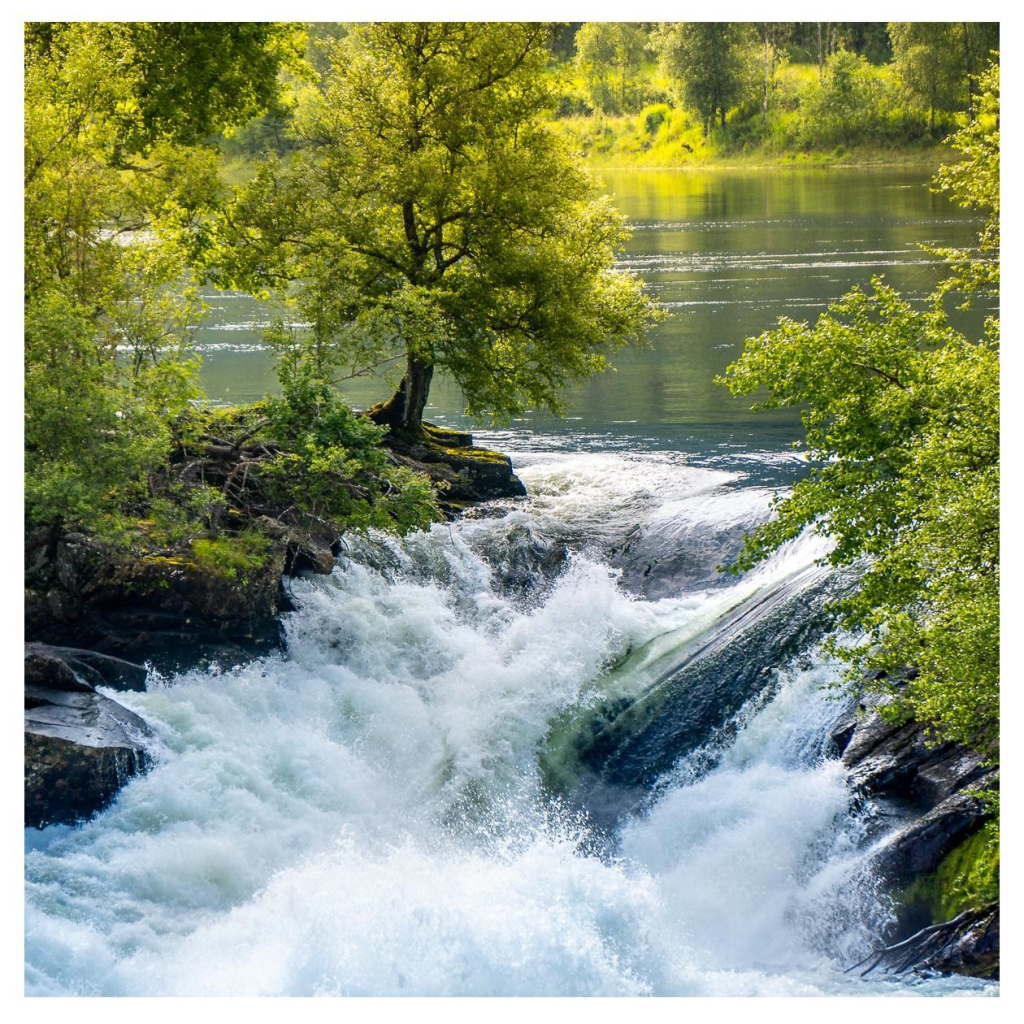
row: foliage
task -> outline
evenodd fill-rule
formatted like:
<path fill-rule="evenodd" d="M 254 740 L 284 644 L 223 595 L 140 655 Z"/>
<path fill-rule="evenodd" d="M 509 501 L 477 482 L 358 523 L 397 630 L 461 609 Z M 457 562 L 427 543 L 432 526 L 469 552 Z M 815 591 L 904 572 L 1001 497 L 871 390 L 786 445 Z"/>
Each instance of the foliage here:
<path fill-rule="evenodd" d="M 747 568 L 810 525 L 836 541 L 829 560 L 838 566 L 870 559 L 856 594 L 839 605 L 843 627 L 864 633 L 864 641 L 842 651 L 853 663 L 855 677 L 916 665 L 921 674 L 901 691 L 901 706 L 937 725 L 944 737 L 985 746 L 996 739 L 998 722 L 998 356 L 994 339 L 972 343 L 949 327 L 940 308 L 919 313 L 877 278 L 871 296 L 855 290 L 831 307 L 814 325 L 783 319 L 776 329 L 749 341 L 740 359 L 730 367 L 725 381 L 736 395 L 769 390 L 761 408 L 801 407 L 809 456 L 818 465 L 776 506 L 777 516 L 750 535 L 738 567 Z"/>
<path fill-rule="evenodd" d="M 736 568 L 749 567 L 809 526 L 835 541 L 829 560 L 835 565 L 866 564 L 857 592 L 837 605 L 841 624 L 861 639 L 834 647 L 852 664 L 850 678 L 880 677 L 913 664 L 920 674 L 895 692 L 889 712 L 933 723 L 938 736 L 993 752 L 998 741 L 999 673 L 999 381 L 997 324 L 990 319 L 986 336 L 973 342 L 949 326 L 938 293 L 930 310 L 918 311 L 877 278 L 869 295 L 855 289 L 809 325 L 782 318 L 777 328 L 748 341 L 742 356 L 729 368 L 723 381 L 736 395 L 766 391 L 761 408 L 799 407 L 813 470 L 776 504 L 776 516 L 749 536 Z M 979 141 L 980 129 L 962 136 L 985 171 L 976 188 L 971 173 L 940 176 L 960 202 L 979 203 L 997 181 L 998 136 Z"/>
<path fill-rule="evenodd" d="M 801 111 L 803 136 L 810 141 L 827 144 L 842 143 L 849 144 L 863 139 L 881 119 L 877 93 L 879 82 L 865 58 L 839 48 L 826 60 L 820 82 L 812 87 Z"/>
<path fill-rule="evenodd" d="M 621 218 L 542 118 L 552 102 L 545 28 L 513 23 L 392 23 L 356 26 L 330 48 L 331 72 L 322 90 L 297 113 L 296 128 L 305 146 L 289 159 L 266 161 L 239 191 L 220 232 L 225 278 L 243 287 L 291 292 L 310 329 L 310 351 L 334 348 L 336 365 L 351 364 L 358 369 L 398 356 L 405 359 L 405 378 L 388 408 L 394 423 L 418 426 L 435 366 L 449 373 L 465 392 L 469 414 L 502 418 L 533 404 L 559 409 L 562 386 L 604 368 L 606 349 L 640 338 L 652 312 L 637 280 L 611 271 L 613 251 L 626 235 Z"/>
<path fill-rule="evenodd" d="M 788 160 L 854 163 L 938 158 L 937 135 L 963 125 L 965 109 L 972 118 L 978 109 L 979 72 L 998 40 L 998 24 L 973 22 L 939 25 L 890 25 L 897 38 L 936 35 L 945 40 L 943 72 L 952 84 L 929 111 L 927 94 L 906 84 L 912 75 L 906 46 L 895 63 L 885 23 L 810 23 L 756 22 L 732 27 L 725 23 L 664 23 L 649 35 L 650 48 L 661 53 L 659 66 L 643 65 L 630 73 L 631 111 L 641 104 L 667 102 L 671 105 L 670 131 L 653 133 L 620 110 L 614 99 L 599 101 L 582 74 L 577 74 L 562 91 L 555 113 L 567 137 L 597 165 L 673 166 L 721 161 Z M 565 76 L 585 70 L 578 57 L 555 72 Z M 713 95 L 714 83 L 725 78 L 731 85 L 725 96 Z M 688 120 L 691 113 L 705 129 L 694 138 Z M 587 32 L 599 39 L 600 23 L 586 23 Z M 693 79 L 693 91 L 686 94 L 686 79 Z"/>
<path fill-rule="evenodd" d="M 705 135 L 709 134 L 717 114 L 724 128 L 727 110 L 738 103 L 752 87 L 753 76 L 750 61 L 750 28 L 749 24 L 718 22 L 667 23 L 660 25 L 652 41 L 659 55 L 662 68 L 673 82 L 683 103 L 697 111 L 703 122 Z"/>
<path fill-rule="evenodd" d="M 968 22 L 889 23 L 888 29 L 893 48 L 893 63 L 899 79 L 908 93 L 928 111 L 928 129 L 934 133 L 936 110 L 966 109 L 971 106 L 976 85 L 975 78 L 982 67 L 988 63 L 990 51 L 998 47 L 998 25 L 994 23 Z"/>
<path fill-rule="evenodd" d="M 934 250 L 947 261 L 953 271 L 939 287 L 943 294 L 956 290 L 969 294 L 981 289 L 998 289 L 1000 240 L 999 221 L 1000 199 L 999 149 L 999 64 L 993 64 L 979 79 L 979 115 L 949 140 L 962 155 L 962 159 L 941 169 L 935 180 L 935 190 L 947 195 L 968 208 L 987 212 L 986 221 L 980 233 L 978 250 L 940 249 Z"/>
<path fill-rule="evenodd" d="M 202 307 L 189 277 L 188 259 L 202 247 L 201 223 L 220 199 L 214 154 L 204 147 L 183 145 L 254 112 L 273 95 L 288 33 L 280 27 L 130 23 L 44 23 L 27 25 L 25 40 L 25 252 L 26 510 L 30 520 L 44 522 L 60 517 L 117 533 L 121 519 L 147 497 L 148 479 L 171 449 L 171 422 L 198 394 L 191 332 Z"/>
<path fill-rule="evenodd" d="M 344 529 L 378 528 L 403 533 L 423 527 L 439 518 L 434 492 L 428 479 L 392 464 L 380 442 L 385 430 L 353 411 L 338 397 L 330 383 L 310 370 L 310 364 L 302 360 L 282 377 L 283 394 L 267 400 L 268 435 L 282 445 L 279 455 L 265 467 L 262 485 L 272 499 L 293 504 L 313 522 L 332 521 Z"/>
<path fill-rule="evenodd" d="M 191 541 L 191 550 L 194 563 L 205 571 L 224 578 L 244 583 L 248 573 L 260 570 L 266 565 L 271 546 L 269 538 L 253 530 L 214 537 L 197 537 Z"/>
<path fill-rule="evenodd" d="M 648 42 L 648 34 L 644 26 L 637 23 L 585 22 L 575 35 L 576 65 L 586 80 L 589 96 L 594 107 L 605 112 L 623 112 L 635 110 L 643 94 L 639 73 L 645 60 Z"/>

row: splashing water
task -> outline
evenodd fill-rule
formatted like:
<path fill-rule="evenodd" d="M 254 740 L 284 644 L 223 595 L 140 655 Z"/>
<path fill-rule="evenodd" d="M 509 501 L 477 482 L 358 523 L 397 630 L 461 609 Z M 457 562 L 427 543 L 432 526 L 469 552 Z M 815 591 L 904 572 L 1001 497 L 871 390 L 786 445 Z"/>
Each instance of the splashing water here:
<path fill-rule="evenodd" d="M 85 824 L 27 833 L 27 992 L 37 995 L 429 994 L 700 995 L 994 992 L 996 987 L 962 978 L 912 982 L 843 975 L 888 919 L 889 908 L 863 867 L 864 809 L 855 810 L 843 767 L 828 757 L 828 728 L 843 707 L 822 692 L 831 667 L 812 655 L 801 666 L 780 666 L 775 697 L 746 704 L 728 731 L 680 760 L 656 783 L 642 809 L 598 842 L 584 811 L 545 792 L 537 762 L 554 720 L 596 702 L 604 674 L 653 638 L 705 628 L 739 600 L 822 554 L 816 541 L 801 542 L 747 578 L 644 601 L 625 584 L 635 565 L 621 552 L 639 529 L 649 544 L 694 542 L 698 559 L 721 561 L 722 539 L 702 548 L 699 541 L 728 515 L 742 528 L 765 516 L 767 492 L 738 485 L 737 475 L 657 458 L 552 455 L 523 459 L 530 500 L 398 541 L 378 536 L 354 542 L 331 577 L 294 581 L 287 652 L 223 673 L 194 672 L 152 681 L 147 692 L 114 695 L 152 725 L 154 768 L 125 787 L 112 807 Z"/>

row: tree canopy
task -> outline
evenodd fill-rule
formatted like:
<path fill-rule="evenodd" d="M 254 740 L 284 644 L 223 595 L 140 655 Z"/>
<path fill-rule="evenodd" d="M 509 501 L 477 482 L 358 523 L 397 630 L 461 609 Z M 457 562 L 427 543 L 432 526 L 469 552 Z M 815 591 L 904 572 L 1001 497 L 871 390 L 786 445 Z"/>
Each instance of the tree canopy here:
<path fill-rule="evenodd" d="M 718 115 L 724 127 L 727 111 L 741 99 L 752 78 L 746 45 L 751 39 L 751 28 L 749 24 L 718 22 L 696 23 L 665 23 L 659 27 L 655 42 L 663 70 L 677 86 L 683 102 L 700 113 L 706 136 Z"/>
<path fill-rule="evenodd" d="M 380 421 L 415 429 L 421 421 L 434 369 L 441 368 L 461 386 L 470 414 L 502 418 L 533 404 L 559 410 L 563 386 L 604 368 L 607 349 L 641 339 L 653 311 L 637 279 L 612 270 L 613 252 L 626 235 L 622 219 L 543 118 L 551 105 L 547 27 L 515 23 L 389 23 L 357 26 L 328 48 L 331 66 L 323 88 L 297 113 L 295 129 L 304 144 L 291 158 L 266 160 L 237 194 L 221 229 L 221 261 L 226 279 L 249 289 L 268 289 L 291 295 L 310 326 L 301 340 L 317 373 L 329 374 L 342 363 L 365 366 L 398 356 L 406 369 L 395 396 L 375 413 Z"/>
<path fill-rule="evenodd" d="M 170 419 L 198 394 L 191 339 L 200 304 L 189 274 L 189 255 L 221 194 L 214 151 L 205 145 L 185 145 L 247 118 L 274 100 L 279 69 L 300 44 L 293 27 L 217 24 L 42 23 L 25 26 L 25 229 L 26 507 L 31 519 L 44 522 L 58 515 L 77 522 L 110 520 L 106 513 L 145 487 L 147 475 L 167 450 Z"/>
<path fill-rule="evenodd" d="M 624 111 L 633 109 L 640 91 L 637 86 L 637 74 L 645 60 L 648 43 L 648 32 L 646 26 L 636 23 L 585 22 L 575 35 L 576 64 L 586 79 L 591 100 L 598 109 L 605 111 Z"/>

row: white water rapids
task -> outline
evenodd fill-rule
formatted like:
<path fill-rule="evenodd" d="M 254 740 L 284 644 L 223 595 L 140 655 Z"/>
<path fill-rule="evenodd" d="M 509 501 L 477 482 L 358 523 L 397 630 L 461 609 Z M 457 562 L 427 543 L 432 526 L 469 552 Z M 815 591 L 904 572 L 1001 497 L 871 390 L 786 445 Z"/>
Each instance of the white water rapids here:
<path fill-rule="evenodd" d="M 612 562 L 640 531 L 650 544 L 705 545 L 730 524 L 748 525 L 766 512 L 768 493 L 726 473 L 659 456 L 537 454 L 516 461 L 532 497 L 498 516 L 471 518 L 411 538 L 355 544 L 331 577 L 294 582 L 287 652 L 223 674 L 196 672 L 152 682 L 146 693 L 110 694 L 146 719 L 156 732 L 153 770 L 128 784 L 111 807 L 86 824 L 27 833 L 26 988 L 30 995 L 171 995 L 744 995 L 984 993 L 995 987 L 963 979 L 914 981 L 842 973 L 871 947 L 890 912 L 863 869 L 862 836 L 872 809 L 855 807 L 842 765 L 827 756 L 827 731 L 842 706 L 820 688 L 835 673 L 814 657 L 781 669 L 777 697 L 742 713 L 738 733 L 710 772 L 694 754 L 662 778 L 643 813 L 628 819 L 610 840 L 596 841 L 580 812 L 544 793 L 537 761 L 551 722 L 569 709 L 594 703 L 595 682 L 631 648 L 702 618 L 822 553 L 816 540 L 800 541 L 746 579 L 645 600 L 627 592 Z M 571 549 L 564 562 L 545 558 L 562 544 Z"/>

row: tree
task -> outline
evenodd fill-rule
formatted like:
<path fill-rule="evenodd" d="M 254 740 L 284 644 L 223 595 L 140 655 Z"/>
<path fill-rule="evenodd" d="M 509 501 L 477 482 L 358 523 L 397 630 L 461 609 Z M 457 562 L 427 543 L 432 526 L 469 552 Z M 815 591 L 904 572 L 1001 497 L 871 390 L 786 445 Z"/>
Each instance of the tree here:
<path fill-rule="evenodd" d="M 813 470 L 776 504 L 776 516 L 749 536 L 737 567 L 749 567 L 809 526 L 836 541 L 829 559 L 834 565 L 866 565 L 856 592 L 838 604 L 839 624 L 861 639 L 832 645 L 852 666 L 850 680 L 873 676 L 876 688 L 892 690 L 888 714 L 909 715 L 933 725 L 939 738 L 960 741 L 992 754 L 998 741 L 999 675 L 999 379 L 997 322 L 990 318 L 983 338 L 972 340 L 950 327 L 938 292 L 930 309 L 917 310 L 877 278 L 870 295 L 855 289 L 809 325 L 782 318 L 777 328 L 749 341 L 722 381 L 737 395 L 768 391 L 762 408 L 799 407 Z M 946 169 L 939 185 L 961 203 L 975 206 L 994 197 L 998 173 L 998 133 L 979 118 L 978 127 L 958 137 L 982 182 L 976 191 L 972 170 Z M 912 664 L 919 672 L 903 689 L 893 690 L 885 677 Z M 999 81 L 994 70 L 988 78 L 987 101 L 994 104 Z M 959 275 L 959 287 L 972 287 L 974 279 Z"/>
<path fill-rule="evenodd" d="M 404 360 L 405 371 L 394 397 L 373 412 L 378 421 L 418 430 L 435 368 L 444 369 L 462 388 L 470 414 L 503 417 L 535 404 L 559 411 L 562 386 L 604 368 L 607 349 L 641 338 L 652 311 L 637 279 L 611 270 L 614 249 L 626 237 L 621 218 L 542 117 L 550 105 L 546 28 L 512 23 L 388 23 L 357 26 L 334 46 L 325 91 L 297 114 L 296 126 L 305 145 L 292 158 L 262 163 L 252 181 L 239 190 L 220 232 L 226 277 L 243 286 L 291 293 L 308 323 L 307 351 L 318 372 L 329 375 L 342 362 L 364 367 L 393 357 Z"/>
<path fill-rule="evenodd" d="M 928 125 L 930 134 L 935 132 L 935 115 L 937 110 L 951 110 L 966 101 L 969 106 L 971 72 L 964 63 L 973 60 L 974 46 L 966 46 L 962 26 L 958 23 L 934 22 L 910 23 L 891 23 L 888 28 L 893 48 L 893 61 L 899 80 L 911 96 L 928 110 Z"/>
<path fill-rule="evenodd" d="M 750 85 L 750 63 L 748 59 L 748 44 L 750 40 L 750 26 L 746 24 L 718 22 L 700 23 L 667 23 L 661 25 L 652 40 L 658 52 L 663 71 L 674 83 L 684 104 L 697 112 L 701 116 L 705 137 L 709 134 L 717 114 L 724 129 L 727 110 L 741 101 Z"/>
<path fill-rule="evenodd" d="M 962 155 L 962 160 L 941 168 L 935 180 L 935 191 L 946 194 L 966 207 L 988 213 L 980 233 L 978 250 L 940 249 L 934 250 L 947 261 L 952 271 L 939 287 L 942 295 L 958 289 L 968 297 L 979 290 L 996 290 L 999 284 L 1000 223 L 999 122 L 999 64 L 993 64 L 979 78 L 978 116 L 948 140 Z"/>
<path fill-rule="evenodd" d="M 587 79 L 589 93 L 595 106 L 604 111 L 626 111 L 634 108 L 638 91 L 636 78 L 645 58 L 648 41 L 648 33 L 645 26 L 635 23 L 585 22 L 575 36 L 577 66 Z"/>
<path fill-rule="evenodd" d="M 878 123 L 878 105 L 874 94 L 878 84 L 867 60 L 840 47 L 827 58 L 821 79 L 810 88 L 801 113 L 805 134 L 818 142 L 830 143 L 837 142 L 849 143 L 859 139 Z"/>
<path fill-rule="evenodd" d="M 754 24 L 758 36 L 761 53 L 762 79 L 761 86 L 761 116 L 760 123 L 763 127 L 767 120 L 770 102 L 776 86 L 776 72 L 779 65 L 784 62 L 785 56 L 781 48 L 792 32 L 790 23 L 763 22 Z"/>
<path fill-rule="evenodd" d="M 115 512 L 145 490 L 148 475 L 168 449 L 170 419 L 198 394 L 191 338 L 200 303 L 188 274 L 188 255 L 202 244 L 202 226 L 218 200 L 220 189 L 213 150 L 193 143 L 210 131 L 246 119 L 273 96 L 284 53 L 281 27 L 200 26 L 88 23 L 40 23 L 25 27 L 25 271 L 26 505 L 30 521 L 45 522 L 57 518 L 110 526 Z M 203 82 L 202 96 L 194 92 L 195 81 Z"/>

